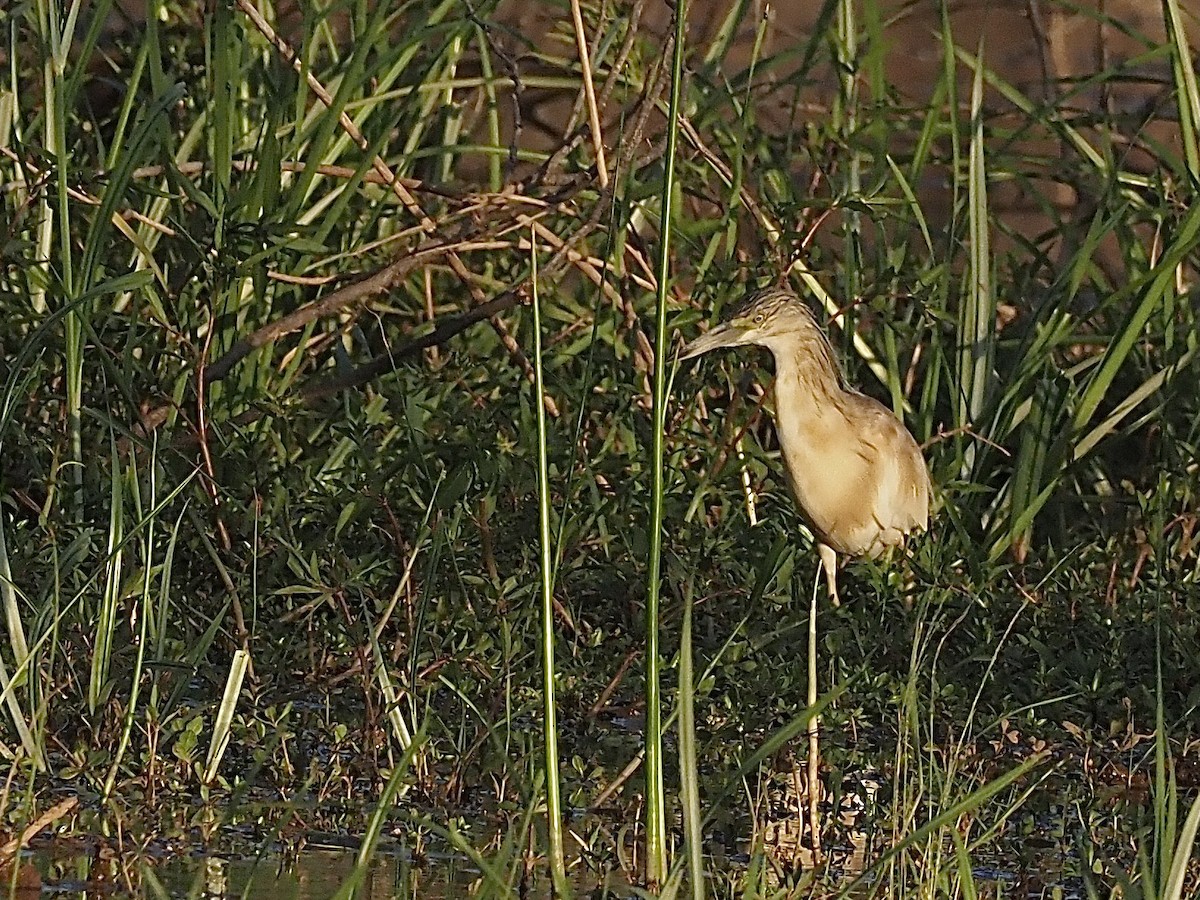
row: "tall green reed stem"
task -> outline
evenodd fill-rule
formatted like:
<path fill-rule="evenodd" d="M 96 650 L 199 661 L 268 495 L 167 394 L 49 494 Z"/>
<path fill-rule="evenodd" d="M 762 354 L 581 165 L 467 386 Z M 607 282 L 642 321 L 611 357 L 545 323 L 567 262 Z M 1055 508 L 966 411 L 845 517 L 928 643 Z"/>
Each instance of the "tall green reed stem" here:
<path fill-rule="evenodd" d="M 569 892 L 566 878 L 561 816 L 560 786 L 558 764 L 555 686 L 553 583 L 553 555 L 551 547 L 550 504 L 547 446 L 547 431 L 544 395 L 540 302 L 537 284 L 536 233 L 531 228 L 531 279 L 533 292 L 535 401 L 537 428 L 537 446 L 541 597 L 544 726 L 547 820 L 551 869 L 555 892 L 559 896 L 567 896 Z"/>
<path fill-rule="evenodd" d="M 695 687 L 692 636 L 693 592 L 690 585 L 685 595 L 680 647 L 680 665 L 678 707 L 679 711 L 679 756 L 685 845 L 688 865 L 688 874 L 693 900 L 702 900 L 705 896 L 702 826 L 700 803 L 697 744 L 694 711 L 694 693 Z"/>
<path fill-rule="evenodd" d="M 686 13 L 686 0 L 677 0 L 675 7 L 675 27 L 665 160 L 660 216 L 660 241 L 657 272 L 656 317 L 653 387 L 652 482 L 646 610 L 646 881 L 653 889 L 662 884 L 667 870 L 665 811 L 663 789 L 662 728 L 660 703 L 659 614 L 661 570 L 666 410 L 667 298 L 670 263 L 671 211 L 675 185 L 675 162 L 681 92 Z"/>

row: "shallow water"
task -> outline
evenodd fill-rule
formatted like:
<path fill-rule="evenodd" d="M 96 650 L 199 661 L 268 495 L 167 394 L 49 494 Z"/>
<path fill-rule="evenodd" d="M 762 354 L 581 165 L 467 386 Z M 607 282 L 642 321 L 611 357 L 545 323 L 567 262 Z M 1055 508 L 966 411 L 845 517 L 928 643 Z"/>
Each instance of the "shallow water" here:
<path fill-rule="evenodd" d="M 355 835 L 313 831 L 281 841 L 270 836 L 274 829 L 243 825 L 214 826 L 202 840 L 194 830 L 139 843 L 128 834 L 118 837 L 40 838 L 23 858 L 27 885 L 34 870 L 42 894 L 66 897 L 161 898 L 235 897 L 251 899 L 327 900 L 346 890 L 355 877 L 359 840 Z M 443 898 L 468 896 L 478 887 L 484 875 L 472 860 L 430 837 L 400 829 L 385 834 L 361 876 L 358 898 Z M 1084 896 L 1081 881 L 1064 873 L 1080 866 L 1070 840 L 1043 841 L 1059 829 L 1043 815 L 1039 823 L 1034 816 L 1001 845 L 971 857 L 979 896 L 1078 898 Z M 827 843 L 827 857 L 817 874 L 828 896 L 860 875 L 868 859 L 878 859 L 884 844 L 882 833 L 868 834 L 860 821 Z M 770 861 L 766 882 L 775 887 L 794 884 L 806 869 L 788 873 L 796 852 L 797 822 L 777 821 L 763 831 Z M 546 896 L 544 865 L 539 859 L 531 889 L 523 892 L 519 883 L 521 864 L 486 842 L 487 825 L 464 826 L 487 861 L 513 882 L 514 896 Z M 576 859 L 572 879 L 580 895 L 630 897 L 637 895 L 620 870 L 599 871 L 595 860 Z M 729 845 L 720 833 L 709 833 L 709 869 L 722 881 L 752 865 L 753 846 L 741 839 Z M 248 810 L 225 815 L 243 821 L 260 818 L 262 811 Z M 880 872 L 863 879 L 864 891 L 877 882 Z M 36 896 L 29 889 L 16 896 Z"/>
<path fill-rule="evenodd" d="M 258 855 L 208 854 L 195 850 L 164 859 L 132 852 L 124 856 L 107 848 L 89 853 L 63 856 L 55 846 L 44 847 L 26 857 L 42 877 L 41 893 L 64 897 L 87 896 L 154 898 L 231 897 L 254 898 L 289 898 L 293 900 L 329 900 L 353 878 L 358 851 L 347 847 L 321 846 L 319 842 L 309 844 L 302 850 L 283 853 L 274 850 Z M 480 875 L 465 859 L 446 856 L 415 866 L 408 853 L 384 850 L 377 853 L 363 874 L 358 896 L 366 898 L 390 898 L 411 897 L 435 898 L 463 896 Z"/>

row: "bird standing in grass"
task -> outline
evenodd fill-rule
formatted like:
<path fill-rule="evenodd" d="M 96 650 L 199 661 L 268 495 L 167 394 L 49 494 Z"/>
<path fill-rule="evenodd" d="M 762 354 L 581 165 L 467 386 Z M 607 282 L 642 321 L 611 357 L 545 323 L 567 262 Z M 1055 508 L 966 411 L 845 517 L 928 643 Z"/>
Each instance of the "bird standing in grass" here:
<path fill-rule="evenodd" d="M 785 288 L 770 288 L 751 295 L 729 319 L 685 346 L 680 359 L 688 359 L 715 349 L 748 345 L 767 347 L 775 358 L 775 423 L 788 482 L 802 516 L 814 534 L 831 601 L 837 606 L 837 555 L 874 557 L 902 543 L 908 533 L 928 527 L 931 481 L 919 446 L 901 421 L 879 402 L 847 387 L 827 337 L 802 299 Z M 814 852 L 819 853 L 818 723 L 815 717 L 809 723 L 808 786 L 810 829 Z M 809 626 L 809 706 L 817 702 L 816 667 L 816 594 L 814 590 Z"/>

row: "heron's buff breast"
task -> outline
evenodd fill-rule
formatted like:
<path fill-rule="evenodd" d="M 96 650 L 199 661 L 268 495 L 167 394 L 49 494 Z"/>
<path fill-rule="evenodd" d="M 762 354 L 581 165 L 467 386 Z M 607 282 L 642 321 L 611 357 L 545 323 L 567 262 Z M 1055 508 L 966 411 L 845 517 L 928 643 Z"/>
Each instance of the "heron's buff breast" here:
<path fill-rule="evenodd" d="M 918 446 L 901 422 L 877 402 L 856 393 L 823 390 L 784 365 L 776 368 L 777 429 L 791 487 L 803 515 L 819 538 L 839 553 L 855 556 L 874 556 L 902 542 L 907 532 L 926 527 L 928 516 L 928 473 Z"/>

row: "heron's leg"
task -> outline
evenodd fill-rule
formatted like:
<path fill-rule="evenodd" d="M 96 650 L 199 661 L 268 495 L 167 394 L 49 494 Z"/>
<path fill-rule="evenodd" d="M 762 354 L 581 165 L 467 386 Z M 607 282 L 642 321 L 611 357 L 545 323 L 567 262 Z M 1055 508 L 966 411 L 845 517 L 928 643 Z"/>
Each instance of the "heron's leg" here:
<path fill-rule="evenodd" d="M 837 589 L 836 552 L 826 544 L 820 543 L 818 547 L 818 551 L 827 582 L 828 592 L 832 604 L 835 608 L 841 604 Z"/>
<path fill-rule="evenodd" d="M 821 856 L 821 834 L 819 814 L 819 805 L 821 798 L 821 787 L 819 777 L 820 756 L 819 747 L 819 718 L 813 715 L 808 724 L 808 739 L 809 745 L 807 766 L 810 836 L 815 860 Z M 817 635 L 818 590 L 814 580 L 810 609 L 808 639 L 808 704 L 810 708 L 816 705 L 818 697 Z M 825 573 L 831 599 L 835 607 L 838 602 L 836 590 L 836 554 L 832 548 L 822 543 L 818 545 L 818 553 Z"/>
<path fill-rule="evenodd" d="M 902 600 L 905 611 L 913 611 L 917 589 L 916 572 L 913 565 L 914 548 L 912 541 L 906 541 L 900 548 L 900 554 L 902 558 L 902 579 L 901 584 Z"/>

